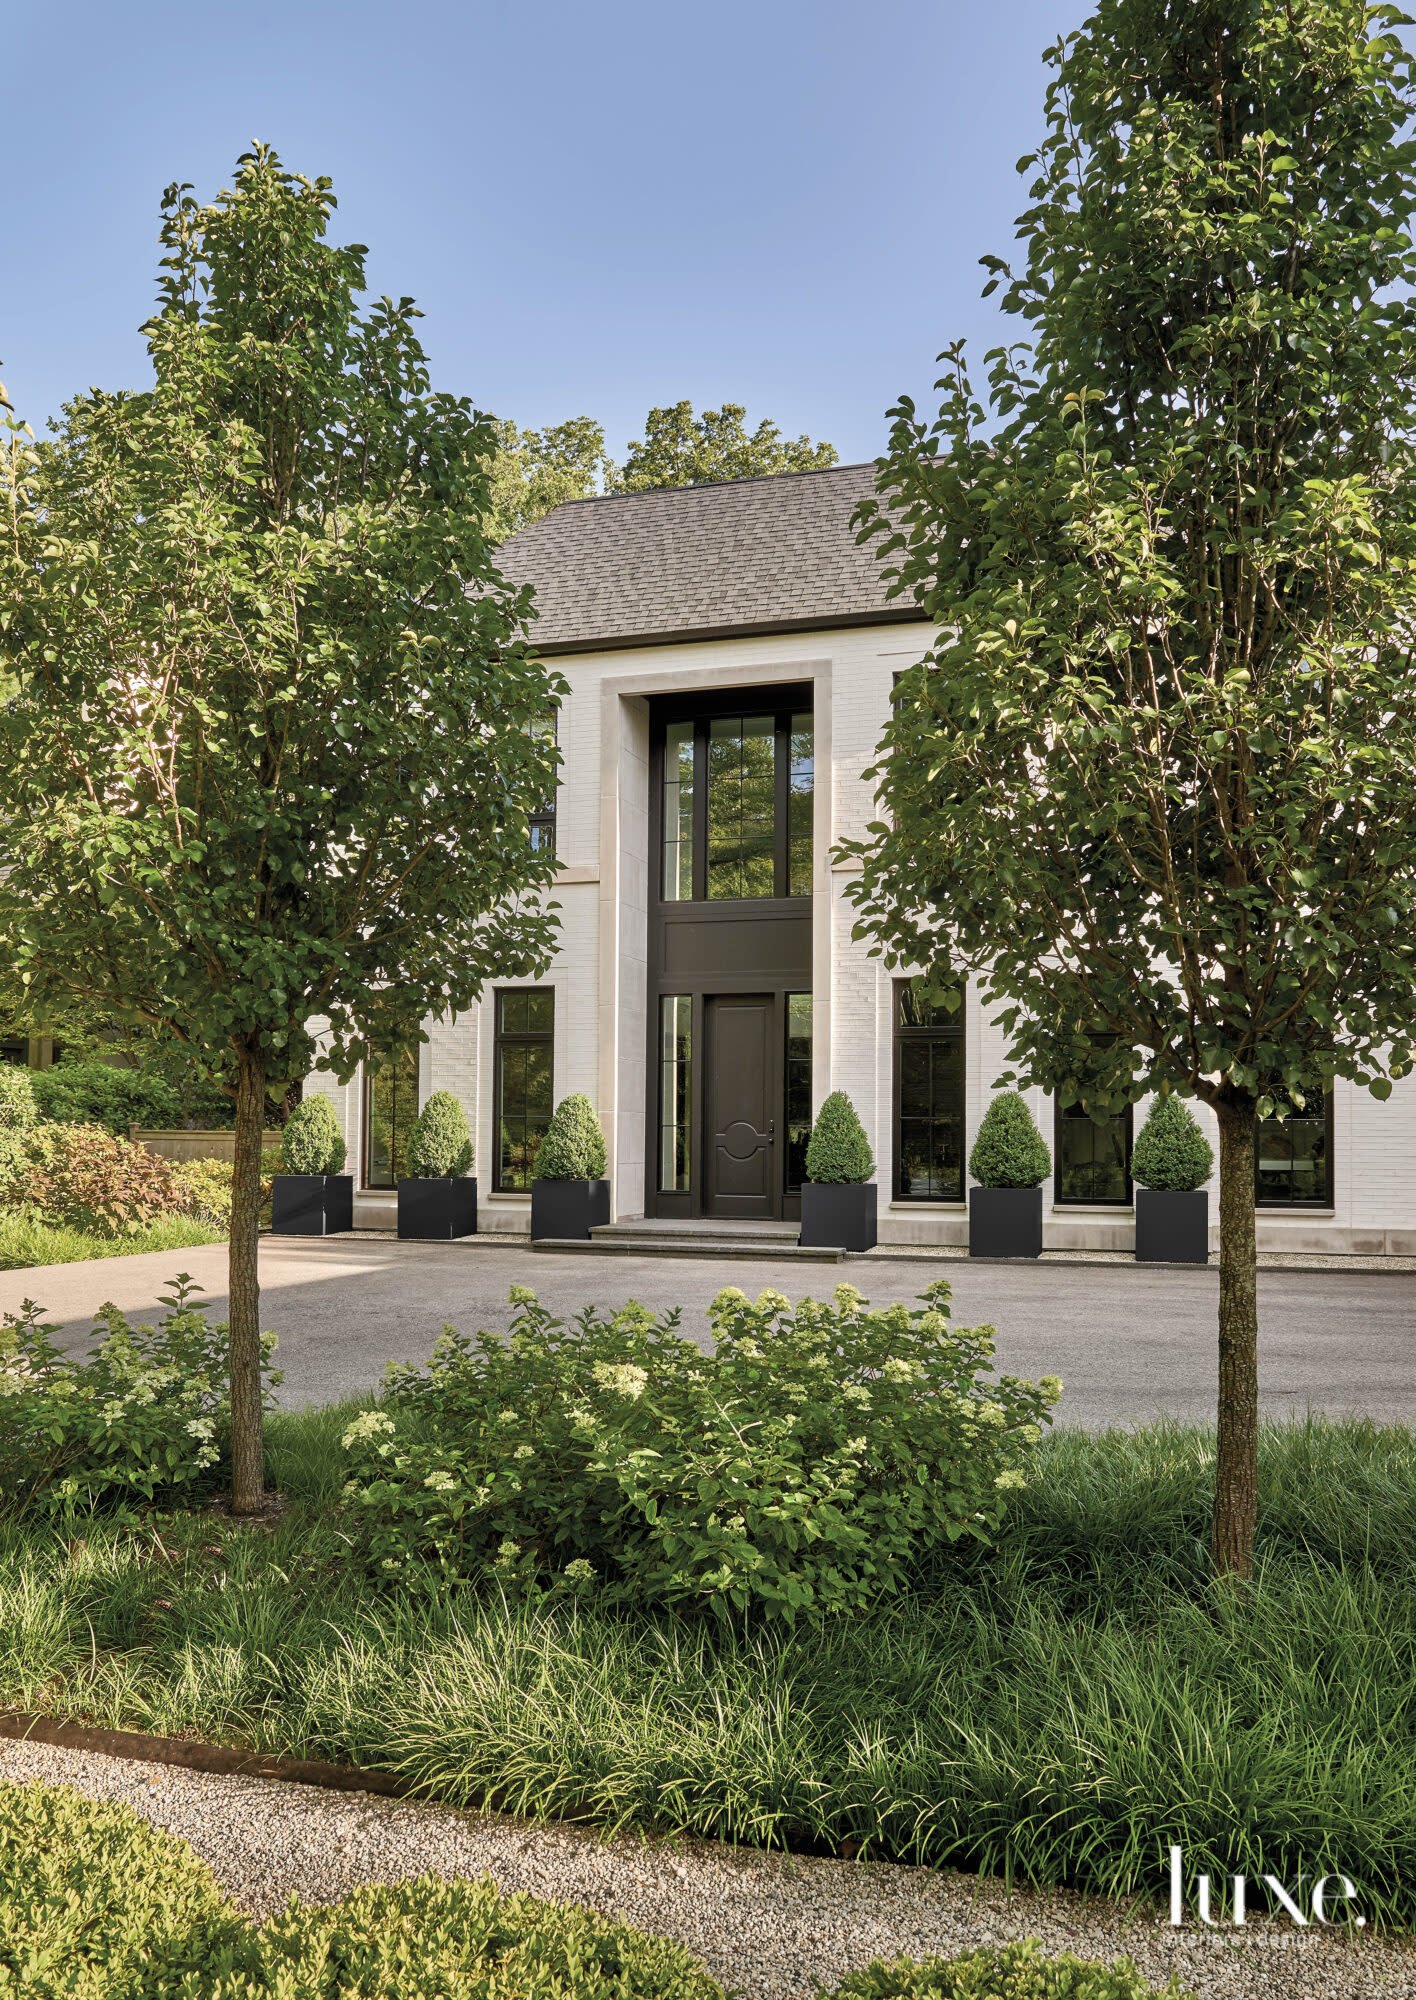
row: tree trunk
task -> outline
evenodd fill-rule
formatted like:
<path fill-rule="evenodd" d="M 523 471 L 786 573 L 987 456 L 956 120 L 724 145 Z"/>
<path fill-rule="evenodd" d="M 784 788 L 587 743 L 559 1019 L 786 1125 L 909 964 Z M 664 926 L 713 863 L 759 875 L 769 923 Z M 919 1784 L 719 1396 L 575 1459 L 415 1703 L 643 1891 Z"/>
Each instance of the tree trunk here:
<path fill-rule="evenodd" d="M 1220 1253 L 1218 1439 L 1212 1541 L 1214 1567 L 1218 1576 L 1248 1576 L 1251 1571 L 1257 1508 L 1258 1392 L 1255 1203 L 1255 1154 L 1256 1120 L 1252 1102 L 1217 1105 L 1220 1140 Z"/>
<path fill-rule="evenodd" d="M 236 1515 L 261 1512 L 264 1495 L 258 1257 L 261 1158 L 265 1113 L 265 1062 L 258 1047 L 241 1050 L 236 1099 L 232 1214 L 229 1250 L 229 1367 L 232 1445 L 232 1508 Z"/>

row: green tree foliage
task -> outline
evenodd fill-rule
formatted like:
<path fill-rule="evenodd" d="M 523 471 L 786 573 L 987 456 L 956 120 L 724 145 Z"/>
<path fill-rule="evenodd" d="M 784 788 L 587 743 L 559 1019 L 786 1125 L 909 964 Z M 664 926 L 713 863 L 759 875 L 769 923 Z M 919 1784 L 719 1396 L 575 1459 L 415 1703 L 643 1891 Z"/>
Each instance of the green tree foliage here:
<path fill-rule="evenodd" d="M 1156 1098 L 1133 1148 L 1132 1179 L 1145 1188 L 1156 1190 L 1191 1191 L 1204 1187 L 1213 1169 L 1214 1151 L 1185 1102 L 1173 1095 Z"/>
<path fill-rule="evenodd" d="M 941 630 L 925 663 L 902 677 L 879 777 L 886 822 L 859 844 L 862 928 L 891 956 L 978 978 L 1009 1031 L 1016 1072 L 1101 1115 L 1160 1087 L 1209 1102 L 1220 1127 L 1220 1386 L 1214 1553 L 1221 1572 L 1248 1571 L 1255 1520 L 1257 1403 L 1254 1174 L 1256 1120 L 1335 1072 L 1384 1095 L 1411 1063 L 1416 1022 L 1416 667 L 1415 256 L 1406 226 L 1416 197 L 1412 66 L 1385 9 L 1354 0 L 1103 0 L 1081 31 L 1051 49 L 1046 139 L 1021 168 L 1032 177 L 1021 271 L 986 258 L 1032 339 L 990 355 L 991 429 L 957 347 L 946 350 L 945 401 L 932 424 L 901 399 L 879 485 L 894 518 L 868 509 L 896 587 L 937 617 Z"/>
<path fill-rule="evenodd" d="M 824 468 L 837 463 L 838 453 L 829 443 L 814 442 L 804 434 L 795 440 L 785 438 L 774 423 L 764 418 L 751 433 L 745 428 L 746 406 L 725 403 L 720 410 L 705 410 L 697 417 L 689 400 L 649 410 L 643 439 L 630 443 L 624 467 L 608 467 L 605 490 L 629 492 L 735 480 L 755 476 Z"/>
<path fill-rule="evenodd" d="M 470 1172 L 474 1161 L 474 1148 L 465 1110 L 457 1098 L 447 1090 L 431 1093 L 414 1124 L 407 1146 L 408 1171 L 413 1177 L 436 1178 L 461 1177 Z"/>
<path fill-rule="evenodd" d="M 0 1063 L 0 1195 L 6 1191 L 22 1159 L 25 1135 L 35 1124 L 38 1114 L 30 1070 L 17 1064 Z"/>
<path fill-rule="evenodd" d="M 607 464 L 603 427 L 585 415 L 540 430 L 520 429 L 510 419 L 493 419 L 496 438 L 495 456 L 491 468 L 491 513 L 485 529 L 488 541 L 499 542 L 566 501 L 583 498 L 595 492 Z"/>
<path fill-rule="evenodd" d="M 347 1149 L 337 1116 L 328 1098 L 318 1093 L 302 1099 L 289 1118 L 281 1134 L 280 1172 L 292 1175 L 334 1175 L 343 1172 Z"/>
<path fill-rule="evenodd" d="M 526 650 L 527 597 L 499 584 L 483 537 L 496 433 L 465 401 L 432 391 L 409 299 L 360 307 L 365 251 L 325 242 L 334 196 L 260 148 L 240 160 L 234 186 L 205 207 L 181 186 L 165 196 L 159 312 L 145 327 L 156 385 L 143 395 L 92 393 L 68 406 L 60 436 L 14 475 L 0 583 L 0 655 L 21 686 L 0 720 L 10 769 L 0 810 L 0 933 L 37 1007 L 85 995 L 178 1035 L 235 1094 L 236 1149 L 230 1276 L 235 1507 L 262 1505 L 256 1256 L 261 1132 L 268 1082 L 282 1091 L 313 1066 L 315 1019 L 325 1022 L 322 1058 L 344 1077 L 369 1050 L 416 1044 L 423 1017 L 467 1010 L 489 975 L 534 976 L 549 961 L 556 920 L 542 899 L 555 859 L 532 845 L 528 819 L 549 786 L 554 753 L 532 726 L 564 686 Z"/>
<path fill-rule="evenodd" d="M 875 1170 L 873 1154 L 865 1131 L 849 1098 L 844 1092 L 835 1091 L 824 1100 L 812 1129 L 806 1153 L 806 1177 L 809 1182 L 820 1184 L 859 1184 L 869 1182 Z"/>
<path fill-rule="evenodd" d="M 606 1172 L 607 1152 L 602 1129 L 589 1099 L 581 1093 L 571 1093 L 561 1100 L 538 1148 L 532 1170 L 533 1179 L 560 1181 L 603 1178 Z"/>
<path fill-rule="evenodd" d="M 1051 1167 L 1051 1154 L 1035 1123 L 1024 1099 L 1016 1090 L 995 1091 L 977 1133 L 969 1160 L 969 1171 L 974 1181 L 986 1188 L 1037 1188 L 1046 1179 Z"/>

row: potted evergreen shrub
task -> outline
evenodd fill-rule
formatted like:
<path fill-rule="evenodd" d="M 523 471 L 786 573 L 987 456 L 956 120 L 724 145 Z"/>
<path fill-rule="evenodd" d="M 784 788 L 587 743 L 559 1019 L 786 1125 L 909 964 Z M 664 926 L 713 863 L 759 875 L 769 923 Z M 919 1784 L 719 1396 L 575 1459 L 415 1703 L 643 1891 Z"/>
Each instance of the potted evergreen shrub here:
<path fill-rule="evenodd" d="M 600 1123 L 587 1097 L 572 1092 L 557 1107 L 533 1162 L 531 1239 L 588 1240 L 592 1228 L 610 1221 L 610 1182 L 604 1178 L 608 1156 Z"/>
<path fill-rule="evenodd" d="M 801 1246 L 808 1247 L 836 1247 L 853 1251 L 866 1251 L 877 1241 L 877 1187 L 872 1178 L 876 1166 L 867 1137 L 848 1095 L 836 1090 L 824 1100 L 813 1127 L 806 1154 L 806 1179 L 802 1188 Z"/>
<path fill-rule="evenodd" d="M 279 1169 L 272 1181 L 272 1233 L 323 1236 L 352 1228 L 353 1177 L 343 1173 L 346 1146 L 332 1105 L 323 1095 L 311 1094 L 293 1109 L 282 1132 Z"/>
<path fill-rule="evenodd" d="M 450 1240 L 475 1233 L 477 1225 L 477 1182 L 470 1174 L 475 1154 L 466 1114 L 460 1102 L 448 1091 L 436 1091 L 428 1098 L 413 1127 L 407 1146 L 408 1175 L 398 1179 L 398 1235 L 401 1239 Z"/>
<path fill-rule="evenodd" d="M 977 1184 L 969 1190 L 969 1255 L 996 1258 L 1037 1258 L 1042 1250 L 1042 1185 L 1051 1168 L 1050 1153 L 1021 1095 L 1015 1091 L 996 1092 L 979 1128 L 969 1160 L 970 1175 Z"/>
<path fill-rule="evenodd" d="M 1213 1168 L 1213 1150 L 1189 1109 L 1178 1096 L 1156 1098 L 1134 1146 L 1131 1174 L 1135 1185 L 1136 1261 L 1205 1264 L 1209 1258 L 1208 1194 L 1205 1187 Z"/>

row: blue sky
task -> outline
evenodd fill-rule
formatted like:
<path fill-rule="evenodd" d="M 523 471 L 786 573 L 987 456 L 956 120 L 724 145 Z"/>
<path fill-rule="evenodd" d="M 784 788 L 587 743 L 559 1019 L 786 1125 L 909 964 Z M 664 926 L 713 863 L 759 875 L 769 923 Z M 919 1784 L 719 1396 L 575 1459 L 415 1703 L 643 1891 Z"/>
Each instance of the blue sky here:
<path fill-rule="evenodd" d="M 371 289 L 417 297 L 435 384 L 530 426 L 584 413 L 601 419 L 617 456 L 654 403 L 739 401 L 791 432 L 829 438 L 848 461 L 874 455 L 895 393 L 929 394 L 935 353 L 960 333 L 977 359 L 1012 323 L 979 298 L 981 253 L 1007 254 L 1026 191 L 1013 166 L 1042 133 L 1043 47 L 1085 18 L 1082 0 L 876 0 L 721 0 L 689 8 L 672 0 L 526 4 L 293 0 L 233 9 L 202 0 L 49 1 L 12 10 L 8 28 L 6 281 L 0 301 L 0 380 L 37 430 L 77 388 L 141 386 L 148 372 L 138 329 L 154 298 L 158 199 L 173 179 L 214 195 L 252 137 L 266 139 L 300 172 L 331 174 L 339 200 L 333 235 L 368 244 Z"/>

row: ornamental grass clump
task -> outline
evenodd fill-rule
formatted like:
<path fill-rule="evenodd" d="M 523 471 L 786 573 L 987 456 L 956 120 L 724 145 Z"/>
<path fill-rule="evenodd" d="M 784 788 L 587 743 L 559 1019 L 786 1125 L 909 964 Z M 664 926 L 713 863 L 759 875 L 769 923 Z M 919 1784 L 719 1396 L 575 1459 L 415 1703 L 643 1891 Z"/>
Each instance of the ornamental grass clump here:
<path fill-rule="evenodd" d="M 851 1285 L 838 1286 L 830 1303 L 724 1289 L 709 1307 L 715 1346 L 709 1355 L 679 1335 L 677 1310 L 658 1318 L 632 1301 L 611 1316 L 589 1306 L 571 1323 L 555 1319 L 526 1287 L 513 1286 L 510 1338 L 482 1332 L 472 1342 L 445 1329 L 425 1373 L 391 1367 L 380 1405 L 359 1415 L 347 1430 L 351 1501 L 370 1563 L 397 1586 L 424 1576 L 485 1582 L 519 1596 L 593 1593 L 601 1603 L 792 1620 L 863 1610 L 904 1588 L 928 1554 L 962 1541 L 989 1542 L 1012 1489 L 1025 1487 L 1059 1382 L 983 1381 L 995 1352 L 990 1332 L 950 1328 L 947 1283 L 929 1286 L 918 1305 L 873 1309 Z"/>
<path fill-rule="evenodd" d="M 532 1172 L 533 1179 L 553 1181 L 598 1180 L 605 1176 L 607 1151 L 601 1126 L 589 1099 L 581 1093 L 571 1093 L 561 1100 L 535 1156 Z"/>
<path fill-rule="evenodd" d="M 280 1151 L 280 1169 L 283 1174 L 307 1176 L 340 1174 L 345 1166 L 346 1147 L 337 1116 L 329 1100 L 319 1093 L 303 1099 L 291 1113 L 283 1130 Z"/>
<path fill-rule="evenodd" d="M 407 1149 L 408 1173 L 415 1178 L 460 1178 L 470 1173 L 474 1158 L 473 1142 L 465 1110 L 457 1098 L 447 1091 L 437 1091 L 429 1097 L 413 1127 Z"/>
<path fill-rule="evenodd" d="M 875 1170 L 873 1154 L 863 1127 L 848 1096 L 844 1092 L 834 1091 L 824 1100 L 812 1130 L 806 1154 L 806 1179 L 814 1184 L 861 1184 L 869 1181 Z"/>
<path fill-rule="evenodd" d="M 969 1160 L 969 1171 L 975 1182 L 986 1188 L 1034 1188 L 1041 1185 L 1050 1171 L 1051 1155 L 1020 1093 L 1012 1090 L 996 1092 L 980 1125 Z"/>
<path fill-rule="evenodd" d="M 0 1322 L 0 1520 L 36 1512 L 64 1515 L 104 1506 L 182 1496 L 209 1479 L 229 1448 L 230 1418 L 225 1362 L 227 1325 L 211 1323 L 192 1298 L 201 1288 L 182 1273 L 162 1296 L 166 1314 L 158 1326 L 134 1325 L 111 1303 L 94 1320 L 104 1335 L 92 1355 L 79 1360 L 56 1346 L 57 1325 L 44 1322 L 33 1300 Z M 274 1334 L 263 1334 L 260 1341 L 266 1401 L 282 1377 L 268 1365 L 276 1343 Z"/>
<path fill-rule="evenodd" d="M 1157 1097 L 1134 1144 L 1131 1176 L 1139 1185 L 1154 1191 L 1192 1191 L 1202 1188 L 1210 1178 L 1214 1160 L 1213 1149 L 1186 1104 L 1175 1095 Z"/>

